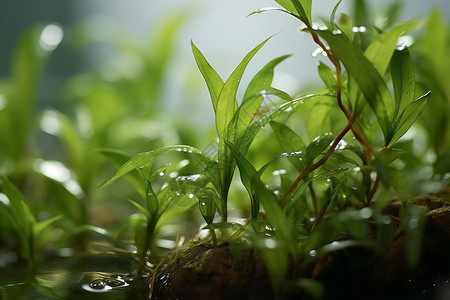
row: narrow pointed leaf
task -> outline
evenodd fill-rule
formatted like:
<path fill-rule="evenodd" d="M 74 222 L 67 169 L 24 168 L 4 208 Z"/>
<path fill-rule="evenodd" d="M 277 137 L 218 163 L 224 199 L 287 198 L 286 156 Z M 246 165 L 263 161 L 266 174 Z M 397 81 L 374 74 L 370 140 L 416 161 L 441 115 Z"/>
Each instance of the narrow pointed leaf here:
<path fill-rule="evenodd" d="M 331 29 L 334 30 L 335 28 L 335 16 L 338 8 L 342 1 L 343 0 L 339 0 L 339 1 L 334 7 L 332 13 L 330 17 L 330 21 Z"/>
<path fill-rule="evenodd" d="M 268 90 L 271 86 L 274 74 L 274 68 L 280 63 L 291 55 L 285 55 L 274 59 L 267 63 L 253 78 L 250 82 L 245 92 L 245 93 L 243 98 L 245 102 L 247 98 L 254 94 L 264 90 Z"/>
<path fill-rule="evenodd" d="M 40 233 L 53 223 L 62 218 L 62 216 L 56 216 L 47 220 L 36 223 L 33 229 L 35 236 L 39 235 Z"/>
<path fill-rule="evenodd" d="M 269 37 L 259 44 L 248 53 L 232 73 L 225 83 L 219 95 L 215 115 L 217 132 L 219 136 L 219 138 L 223 137 L 225 130 L 229 123 L 232 119 L 234 114 L 237 109 L 238 105 L 236 99 L 236 95 L 241 79 L 246 68 L 248 64 L 254 56 L 271 37 Z"/>
<path fill-rule="evenodd" d="M 312 164 L 315 158 L 319 156 L 324 151 L 329 147 L 334 138 L 330 133 L 329 133 L 322 135 L 315 138 L 308 146 L 306 150 L 306 161 L 308 164 Z"/>
<path fill-rule="evenodd" d="M 324 83 L 327 88 L 331 91 L 335 91 L 337 83 L 336 74 L 335 72 L 331 70 L 332 69 L 322 62 L 320 62 L 318 68 L 318 73 L 321 79 Z"/>
<path fill-rule="evenodd" d="M 141 169 L 146 168 L 152 165 L 156 156 L 163 154 L 167 152 L 174 151 L 195 155 L 199 159 L 199 163 L 203 163 L 206 164 L 214 161 L 209 155 L 198 149 L 194 147 L 182 145 L 174 145 L 160 148 L 152 151 L 146 152 L 141 153 L 135 156 L 130 159 L 123 165 L 119 169 L 115 175 L 100 186 L 101 187 L 108 185 L 126 174 L 127 174 L 135 169 Z"/>
<path fill-rule="evenodd" d="M 414 20 L 397 26 L 379 35 L 369 46 L 366 50 L 364 54 L 368 60 L 372 63 L 376 70 L 383 76 L 386 72 L 391 58 L 395 50 L 399 37 L 404 34 L 412 30 L 417 27 L 420 23 L 420 21 Z"/>
<path fill-rule="evenodd" d="M 430 96 L 430 91 L 424 95 L 417 100 L 409 104 L 402 113 L 398 119 L 395 125 L 395 130 L 393 136 L 388 145 L 390 146 L 392 145 L 405 134 L 422 112 L 425 108 L 429 100 Z"/>
<path fill-rule="evenodd" d="M 270 125 L 276 136 L 280 146 L 284 152 L 288 154 L 293 153 L 300 153 L 306 151 L 306 146 L 302 140 L 294 131 L 284 124 L 272 121 Z M 293 158 L 288 160 L 295 166 L 297 170 L 301 171 L 304 167 L 304 163 L 301 162 L 301 157 L 299 158 Z"/>
<path fill-rule="evenodd" d="M 387 86 L 382 77 L 375 68 L 359 49 L 354 46 L 346 36 L 338 32 L 334 32 L 327 30 L 316 30 L 315 32 L 327 41 L 334 55 L 343 62 L 350 76 L 355 80 L 375 114 L 379 124 L 384 134 L 385 140 L 389 139 L 393 132 L 392 126 L 393 112 L 393 102 Z"/>
<path fill-rule="evenodd" d="M 102 187 L 107 186 L 121 177 L 138 168 L 144 168 L 149 166 L 151 167 L 154 161 L 154 157 L 152 153 L 150 152 L 144 152 L 146 153 L 141 153 L 136 156 L 133 157 L 120 167 L 114 176 L 101 185 L 99 186 Z"/>
<path fill-rule="evenodd" d="M 223 80 L 221 78 L 208 62 L 199 49 L 198 49 L 191 40 L 191 45 L 195 60 L 198 67 L 207 85 L 210 95 L 212 104 L 215 112 L 216 111 L 217 103 L 220 93 L 224 84 Z"/>
<path fill-rule="evenodd" d="M 9 199 L 9 206 L 10 214 L 14 223 L 12 225 L 16 227 L 16 231 L 21 234 L 25 237 L 29 238 L 31 235 L 32 226 L 36 221 L 35 217 L 32 215 L 26 203 L 26 199 L 23 195 L 11 181 L 5 176 L 0 176 L 3 192 Z"/>
<path fill-rule="evenodd" d="M 253 208 L 255 211 L 260 202 L 265 210 L 268 221 L 275 230 L 281 240 L 289 244 L 291 240 L 291 228 L 288 221 L 281 208 L 274 194 L 268 190 L 264 184 L 260 179 L 256 170 L 252 165 L 238 150 L 234 145 L 229 143 L 227 144 L 236 160 L 240 171 L 241 179 L 249 194 L 253 194 L 255 202 Z"/>
<path fill-rule="evenodd" d="M 194 206 L 197 202 L 194 196 L 192 199 L 185 195 L 175 196 L 173 193 L 171 196 L 169 192 L 170 197 L 168 203 L 171 205 L 167 205 L 163 210 L 160 209 L 159 217 L 157 221 L 155 231 L 156 231 L 163 225 L 178 215 Z M 158 194 L 158 198 L 162 195 Z"/>
<path fill-rule="evenodd" d="M 297 16 L 298 16 L 297 10 L 296 9 L 292 1 L 290 0 L 277 0 L 275 1 L 285 9 L 291 13 Z"/>
<path fill-rule="evenodd" d="M 243 74 L 248 64 L 254 56 L 271 37 L 269 37 L 259 44 L 249 52 L 235 69 L 225 83 L 220 93 L 215 114 L 216 129 L 219 139 L 218 159 L 221 185 L 220 189 L 221 197 L 225 207 L 229 188 L 235 167 L 235 164 L 229 151 L 225 144 L 228 141 L 235 142 L 236 134 L 236 129 L 237 123 L 230 127 L 230 123 L 231 123 L 238 107 L 236 99 L 236 94 Z M 223 209 L 223 213 L 225 214 L 225 209 Z"/>
<path fill-rule="evenodd" d="M 299 17 L 301 21 L 305 23 L 308 26 L 312 25 L 311 24 L 311 12 L 312 0 L 277 0 L 275 1 L 279 4 L 284 8 L 289 11 L 293 14 Z"/>
<path fill-rule="evenodd" d="M 148 219 L 150 218 L 150 214 L 149 213 L 143 206 L 136 202 L 132 200 L 128 199 L 128 201 L 129 201 L 144 214 L 147 218 Z"/>
<path fill-rule="evenodd" d="M 391 148 L 385 148 L 387 149 L 382 149 L 380 152 L 380 162 L 383 164 L 387 165 L 391 163 L 397 159 L 397 158 L 406 153 L 405 151 L 399 149 Z"/>
<path fill-rule="evenodd" d="M 156 220 L 159 216 L 158 217 L 159 207 L 159 202 L 157 197 L 153 190 L 152 186 L 150 181 L 147 182 L 145 199 L 146 201 L 146 207 L 153 222 L 156 222 Z"/>
<path fill-rule="evenodd" d="M 240 109 L 239 114 L 239 119 L 237 125 L 237 130 L 238 134 L 247 128 L 255 116 L 263 100 L 266 95 L 263 91 L 270 91 L 272 83 L 274 74 L 274 68 L 281 62 L 291 55 L 285 55 L 272 60 L 263 67 L 253 78 L 246 89 Z"/>
<path fill-rule="evenodd" d="M 415 76 L 413 63 L 407 47 L 404 47 L 395 51 L 391 61 L 391 72 L 394 92 L 395 110 L 394 115 L 396 119 L 400 113 L 403 112 L 408 105 L 413 102 L 414 98 L 415 86 Z"/>
<path fill-rule="evenodd" d="M 314 99 L 320 96 L 331 96 L 329 95 L 325 95 L 311 94 L 287 102 L 270 111 L 266 114 L 257 122 L 252 123 L 246 130 L 244 134 L 236 145 L 237 147 L 239 144 L 239 149 L 244 155 L 257 134 L 271 121 L 290 110 L 294 107 L 308 100 Z"/>
<path fill-rule="evenodd" d="M 199 208 L 202 215 L 207 224 L 209 224 L 213 223 L 217 207 L 216 205 L 218 198 L 217 194 L 212 190 L 210 189 L 203 189 L 196 193 L 196 196 L 199 202 Z"/>
<path fill-rule="evenodd" d="M 267 90 L 261 91 L 252 95 L 243 102 L 236 112 L 227 129 L 229 135 L 235 134 L 235 144 L 245 152 L 243 148 L 240 146 L 240 142 L 244 140 L 245 133 L 252 124 L 256 122 L 262 115 L 262 117 L 271 110 L 276 108 L 279 104 L 279 102 L 287 102 L 292 101 L 292 97 L 285 92 L 272 87 Z M 278 100 L 274 100 L 267 103 L 264 108 L 261 108 L 261 104 L 264 98 L 269 96 L 273 96 L 280 99 Z"/>

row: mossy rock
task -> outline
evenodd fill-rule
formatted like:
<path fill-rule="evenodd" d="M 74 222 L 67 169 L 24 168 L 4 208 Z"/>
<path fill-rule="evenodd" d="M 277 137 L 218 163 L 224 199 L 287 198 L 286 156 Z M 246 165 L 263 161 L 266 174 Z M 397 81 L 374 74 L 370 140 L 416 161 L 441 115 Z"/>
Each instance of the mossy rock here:
<path fill-rule="evenodd" d="M 398 232 L 386 255 L 375 254 L 372 250 L 360 247 L 355 247 L 337 251 L 327 255 L 317 262 L 312 271 L 312 277 L 324 283 L 326 290 L 325 299 L 384 299 L 439 300 L 450 299 L 450 208 L 447 204 L 428 212 L 425 224 L 420 258 L 416 267 L 412 268 L 408 265 L 405 255 L 405 235 L 403 231 Z"/>
<path fill-rule="evenodd" d="M 165 279 L 165 286 L 158 286 L 158 292 L 172 299 L 273 299 L 271 284 L 263 263 L 256 251 L 243 244 L 227 244 L 214 247 L 208 242 L 193 241 L 177 249 L 173 259 L 170 263 L 166 274 L 163 275 Z"/>

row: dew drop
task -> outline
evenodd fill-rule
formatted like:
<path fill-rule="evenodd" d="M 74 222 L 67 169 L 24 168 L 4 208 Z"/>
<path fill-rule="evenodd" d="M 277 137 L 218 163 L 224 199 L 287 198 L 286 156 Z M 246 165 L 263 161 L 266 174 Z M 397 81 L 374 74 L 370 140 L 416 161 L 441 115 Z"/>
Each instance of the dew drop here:
<path fill-rule="evenodd" d="M 106 283 L 101 279 L 97 279 L 89 283 L 89 286 L 90 288 L 98 290 L 103 289 L 106 287 Z"/>
<path fill-rule="evenodd" d="M 418 227 L 418 223 L 419 223 L 417 218 L 414 218 L 410 220 L 408 224 L 411 229 L 414 229 Z"/>

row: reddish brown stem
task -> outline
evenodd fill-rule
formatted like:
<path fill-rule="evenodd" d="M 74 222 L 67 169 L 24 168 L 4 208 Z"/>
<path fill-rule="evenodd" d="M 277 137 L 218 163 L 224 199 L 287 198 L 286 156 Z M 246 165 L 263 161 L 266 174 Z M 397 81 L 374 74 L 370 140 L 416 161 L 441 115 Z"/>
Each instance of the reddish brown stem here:
<path fill-rule="evenodd" d="M 326 54 L 330 61 L 334 66 L 336 70 L 336 79 L 337 81 L 336 94 L 338 105 L 345 115 L 348 121 L 352 118 L 352 114 L 351 109 L 347 109 L 343 104 L 342 101 L 341 88 L 342 90 L 341 81 L 341 73 L 342 69 L 339 61 L 323 43 L 318 36 L 313 30 L 312 28 L 308 28 L 311 35 L 314 41 Z M 356 129 L 352 128 L 352 132 L 357 140 L 367 149 L 367 151 L 371 153 L 377 158 L 378 154 L 367 142 Z M 370 163 L 370 155 L 366 155 L 368 156 L 368 163 Z"/>
<path fill-rule="evenodd" d="M 325 213 L 335 193 L 338 189 L 336 187 L 332 192 L 330 196 L 329 196 L 327 200 L 322 207 L 318 215 L 317 216 L 315 221 L 311 229 L 311 232 L 313 232 L 317 226 L 319 222 Z"/>
<path fill-rule="evenodd" d="M 287 198 L 296 188 L 301 181 L 309 174 L 324 164 L 335 150 L 338 144 L 342 139 L 345 135 L 352 127 L 354 120 L 350 119 L 347 125 L 339 134 L 333 142 L 329 149 L 325 154 L 319 161 L 312 165 L 304 169 L 302 172 L 284 195 L 280 201 L 280 204 L 283 205 Z"/>
<path fill-rule="evenodd" d="M 369 205 L 378 188 L 380 181 L 380 177 L 377 175 L 376 179 L 372 188 L 369 193 L 367 197 L 367 205 Z"/>
<path fill-rule="evenodd" d="M 348 121 L 347 125 L 336 138 L 326 154 L 315 164 L 307 168 L 305 168 L 281 199 L 279 204 L 283 205 L 287 198 L 297 187 L 300 182 L 309 174 L 325 163 L 334 151 L 338 143 L 340 142 L 347 132 L 351 130 L 355 137 L 366 149 L 367 160 L 369 164 L 371 160 L 370 153 L 374 154 L 374 156 L 378 158 L 378 153 L 368 144 L 358 131 L 353 128 L 355 120 L 352 116 L 351 109 L 347 109 L 342 103 L 341 88 L 342 90 L 341 75 L 341 66 L 339 61 L 323 43 L 311 27 L 307 27 L 314 41 L 326 54 L 328 58 L 335 67 L 336 71 L 336 77 L 337 81 L 336 94 L 338 105 L 345 115 Z M 379 185 L 377 183 L 374 187 Z"/>

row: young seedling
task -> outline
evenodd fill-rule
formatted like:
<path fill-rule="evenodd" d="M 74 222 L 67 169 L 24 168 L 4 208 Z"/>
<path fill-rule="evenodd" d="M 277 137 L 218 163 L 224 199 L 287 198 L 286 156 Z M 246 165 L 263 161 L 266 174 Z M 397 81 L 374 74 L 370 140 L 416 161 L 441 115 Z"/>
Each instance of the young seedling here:
<path fill-rule="evenodd" d="M 22 255 L 27 260 L 28 266 L 28 274 L 27 279 L 30 283 L 34 278 L 36 270 L 36 259 L 38 252 L 52 236 L 48 234 L 49 226 L 62 217 L 60 216 L 56 216 L 44 221 L 38 222 L 28 206 L 27 201 L 20 191 L 15 187 L 7 177 L 0 177 L 1 181 L 2 193 L 0 193 L 0 215 L 7 220 L 11 224 L 18 236 L 23 250 Z"/>

